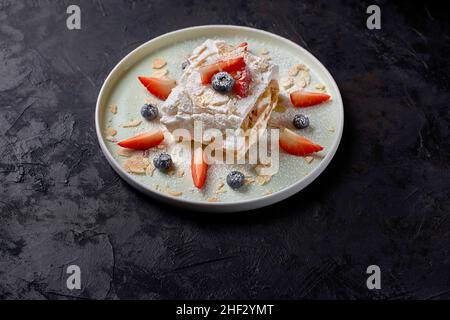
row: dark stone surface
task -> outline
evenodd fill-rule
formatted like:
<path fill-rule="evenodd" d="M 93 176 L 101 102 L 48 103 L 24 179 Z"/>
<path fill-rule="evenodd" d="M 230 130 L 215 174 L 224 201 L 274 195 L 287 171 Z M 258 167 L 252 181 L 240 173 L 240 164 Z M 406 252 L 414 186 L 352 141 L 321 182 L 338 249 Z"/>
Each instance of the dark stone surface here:
<path fill-rule="evenodd" d="M 23 1 L 1 0 L 0 5 L 0 196 L 0 297 L 4 299 L 25 298 L 65 299 L 71 296 L 102 299 L 235 298 L 370 298 L 450 298 L 450 164 L 449 23 L 444 10 L 425 4 L 412 5 L 381 1 L 382 30 L 370 31 L 365 27 L 367 2 L 353 1 L 114 1 Z M 264 29 L 295 41 L 317 56 L 330 70 L 341 89 L 345 105 L 346 126 L 341 146 L 328 169 L 308 188 L 284 202 L 258 211 L 221 216 L 188 212 L 150 200 L 124 183 L 107 164 L 97 143 L 93 117 L 96 98 L 103 81 L 114 65 L 128 52 L 149 39 L 172 30 L 200 24 L 239 24 Z M 70 263 L 81 266 L 83 290 L 74 293 L 65 289 L 66 268 Z M 82 31 L 66 30 L 66 7 L 77 2 L 82 8 Z M 369 291 L 366 287 L 366 267 L 372 264 L 380 265 L 382 272 L 382 291 Z"/>

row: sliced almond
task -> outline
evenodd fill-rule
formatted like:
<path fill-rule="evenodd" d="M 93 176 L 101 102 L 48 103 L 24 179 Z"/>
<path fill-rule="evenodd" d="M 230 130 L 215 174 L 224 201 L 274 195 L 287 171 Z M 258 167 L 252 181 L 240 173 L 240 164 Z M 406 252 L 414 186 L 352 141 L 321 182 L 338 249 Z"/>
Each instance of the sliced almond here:
<path fill-rule="evenodd" d="M 177 197 L 182 195 L 183 193 L 178 191 L 174 191 L 168 190 L 167 192 L 169 195 Z"/>
<path fill-rule="evenodd" d="M 288 73 L 288 75 L 294 77 L 292 76 L 296 76 L 299 72 L 299 68 L 298 70 L 297 66 L 292 66 L 294 67 L 289 68 Z"/>
<path fill-rule="evenodd" d="M 206 200 L 209 202 L 220 202 L 220 199 L 219 198 L 211 197 Z"/>
<path fill-rule="evenodd" d="M 264 195 L 268 196 L 269 195 L 273 194 L 273 191 L 272 190 L 268 190 L 264 192 Z"/>
<path fill-rule="evenodd" d="M 315 86 L 316 89 L 320 91 L 326 91 L 326 86 L 323 84 L 319 83 L 318 82 Z"/>
<path fill-rule="evenodd" d="M 131 120 L 131 121 L 122 125 L 123 128 L 128 128 L 135 127 L 139 126 L 142 122 L 142 120 Z"/>
<path fill-rule="evenodd" d="M 146 168 L 148 167 L 150 163 L 148 159 L 143 157 L 141 156 L 143 155 L 136 155 L 125 161 L 124 165 L 123 165 L 125 170 L 130 173 L 140 174 L 144 174 L 146 172 Z"/>
<path fill-rule="evenodd" d="M 130 149 L 123 148 L 119 148 L 117 151 L 117 153 L 119 156 L 126 157 L 131 157 L 133 155 L 134 151 Z"/>
<path fill-rule="evenodd" d="M 296 78 L 296 83 L 300 88 L 304 88 L 309 85 L 311 81 L 311 77 L 309 71 L 305 70 L 300 70 L 299 73 L 297 80 Z"/>
<path fill-rule="evenodd" d="M 163 58 L 158 58 L 153 61 L 152 66 L 155 69 L 160 69 L 164 67 L 167 63 Z"/>
<path fill-rule="evenodd" d="M 256 176 L 256 180 L 255 178 L 257 184 L 261 185 L 261 186 L 266 184 L 270 181 L 272 177 L 270 176 L 258 176 L 257 178 Z"/>
<path fill-rule="evenodd" d="M 156 169 L 152 163 L 149 163 L 149 164 L 146 169 L 145 172 L 147 176 L 153 176 L 155 169 Z"/>
<path fill-rule="evenodd" d="M 245 184 L 250 184 L 256 181 L 255 180 L 254 178 L 250 176 L 246 176 L 244 182 L 245 180 Z"/>
<path fill-rule="evenodd" d="M 294 79 L 292 77 L 288 77 L 284 79 L 283 79 L 281 83 L 281 85 L 282 85 L 284 89 L 288 89 L 292 87 L 294 84 Z"/>
<path fill-rule="evenodd" d="M 335 132 L 335 128 L 334 127 L 330 127 L 328 130 L 329 132 L 333 132 L 334 133 Z"/>
<path fill-rule="evenodd" d="M 304 159 L 306 163 L 310 164 L 311 163 L 314 161 L 314 157 L 310 156 L 306 156 Z"/>
<path fill-rule="evenodd" d="M 118 109 L 117 105 L 114 104 L 109 106 L 109 111 L 113 114 L 117 114 Z"/>

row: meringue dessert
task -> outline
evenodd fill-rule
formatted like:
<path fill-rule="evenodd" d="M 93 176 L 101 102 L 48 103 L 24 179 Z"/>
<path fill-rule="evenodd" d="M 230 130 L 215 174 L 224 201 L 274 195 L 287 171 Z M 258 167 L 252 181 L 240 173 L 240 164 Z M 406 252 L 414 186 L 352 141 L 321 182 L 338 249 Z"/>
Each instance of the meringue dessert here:
<path fill-rule="evenodd" d="M 227 130 L 227 135 L 224 139 L 223 148 L 229 150 L 248 149 L 249 144 L 236 144 L 236 136 L 248 134 L 248 130 L 254 129 L 262 131 L 266 126 L 272 112 L 277 104 L 279 91 L 278 78 L 278 67 L 267 59 L 256 56 L 248 51 L 246 42 L 236 47 L 222 41 L 209 39 L 193 50 L 187 60 L 185 69 L 177 84 L 160 108 L 161 114 L 160 122 L 171 132 L 180 128 L 189 130 L 191 137 L 194 137 L 194 122 L 201 122 L 203 131 L 210 129 L 219 129 L 224 135 Z M 222 79 L 213 78 L 222 72 Z M 228 134 L 231 128 L 234 132 L 234 137 Z M 206 136 L 201 138 L 206 140 Z"/>
<path fill-rule="evenodd" d="M 131 158 L 125 162 L 124 166 L 127 172 L 152 175 L 155 169 L 170 176 L 179 161 L 178 154 L 173 152 L 178 146 L 190 151 L 190 159 L 192 182 L 197 189 L 202 189 L 208 180 L 208 171 L 217 168 L 217 164 L 239 164 L 243 163 L 256 164 L 260 184 L 265 185 L 270 177 L 275 174 L 278 168 L 278 149 L 294 156 L 304 157 L 307 164 L 313 161 L 312 154 L 322 151 L 323 147 L 297 133 L 297 130 L 305 130 L 309 125 L 309 118 L 300 112 L 292 118 L 287 118 L 287 112 L 278 125 L 269 121 L 274 110 L 278 113 L 283 113 L 282 108 L 305 108 L 317 106 L 330 100 L 331 96 L 322 91 L 316 92 L 305 90 L 310 81 L 308 68 L 303 63 L 289 68 L 287 80 L 283 81 L 281 95 L 278 82 L 279 68 L 270 58 L 267 50 L 261 50 L 261 56 L 255 55 L 253 49 L 245 42 L 238 45 L 232 45 L 221 40 L 208 39 L 192 51 L 181 65 L 184 73 L 177 79 L 168 78 L 167 60 L 160 57 L 153 60 L 153 73 L 151 77 L 139 76 L 138 80 L 155 99 L 148 99 L 141 109 L 141 117 L 148 122 L 153 122 L 152 129 L 130 137 L 117 143 L 121 148 L 141 151 L 139 158 Z M 231 189 L 236 190 L 249 183 L 248 177 L 241 171 L 232 171 L 227 174 L 226 182 Z M 147 150 L 157 148 L 165 151 L 153 157 L 153 164 L 149 162 Z M 271 127 L 271 148 L 264 144 L 267 125 Z M 138 126 L 144 121 L 135 119 L 121 126 L 124 128 L 133 128 Z M 232 162 L 210 161 L 212 157 L 224 155 L 231 158 Z M 108 136 L 112 142 L 116 133 L 110 130 Z M 268 172 L 265 167 L 274 167 L 275 172 Z M 185 173 L 181 171 L 176 175 L 182 177 Z M 270 158 L 264 159 L 270 150 Z M 266 151 L 261 153 L 261 146 Z"/>

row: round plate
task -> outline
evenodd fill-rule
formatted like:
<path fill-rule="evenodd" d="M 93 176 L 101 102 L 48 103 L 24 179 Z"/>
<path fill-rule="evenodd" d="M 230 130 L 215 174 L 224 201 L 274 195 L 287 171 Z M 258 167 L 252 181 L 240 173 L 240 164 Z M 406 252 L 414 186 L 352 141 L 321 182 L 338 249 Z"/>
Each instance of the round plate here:
<path fill-rule="evenodd" d="M 130 53 L 112 70 L 102 87 L 97 101 L 95 118 L 97 135 L 102 150 L 111 166 L 128 183 L 145 194 L 162 201 L 194 210 L 217 212 L 228 212 L 250 210 L 266 206 L 282 200 L 300 191 L 312 182 L 327 166 L 337 150 L 342 134 L 344 121 L 342 100 L 338 87 L 329 72 L 314 56 L 298 45 L 282 37 L 260 30 L 240 26 L 210 25 L 183 29 L 160 36 L 144 44 Z M 281 98 L 287 108 L 278 108 L 270 120 L 292 128 L 292 119 L 295 114 L 302 113 L 310 118 L 311 125 L 300 133 L 325 148 L 311 158 L 296 157 L 280 151 L 279 171 L 269 182 L 259 179 L 254 169 L 250 165 L 246 166 L 214 165 L 209 168 L 207 182 L 203 191 L 193 188 L 189 164 L 184 161 L 175 162 L 177 171 L 170 175 L 156 171 L 151 175 L 128 174 L 122 166 L 127 159 L 116 153 L 120 147 L 108 137 L 107 129 L 110 127 L 118 131 L 114 138 L 119 141 L 151 128 L 154 124 L 143 120 L 138 127 L 124 128 L 123 124 L 128 123 L 133 120 L 142 120 L 139 111 L 145 100 L 153 98 L 137 80 L 137 76 L 150 76 L 152 72 L 152 62 L 155 58 L 162 57 L 167 61 L 167 69 L 171 78 L 178 79 L 181 74 L 181 65 L 187 55 L 197 46 L 208 38 L 222 39 L 231 44 L 248 42 L 250 52 L 260 55 L 267 51 L 273 62 L 279 65 L 281 79 L 286 76 L 290 67 L 300 64 L 307 65 L 311 80 L 306 90 L 317 91 L 323 85 L 332 97 L 331 101 L 315 107 L 298 109 L 289 106 L 288 97 L 285 92 Z M 228 172 L 237 168 L 250 177 L 246 186 L 238 191 L 234 191 L 223 183 Z M 154 148 L 149 155 L 150 159 L 161 150 Z M 110 105 L 118 105 L 115 115 L 110 109 Z"/>

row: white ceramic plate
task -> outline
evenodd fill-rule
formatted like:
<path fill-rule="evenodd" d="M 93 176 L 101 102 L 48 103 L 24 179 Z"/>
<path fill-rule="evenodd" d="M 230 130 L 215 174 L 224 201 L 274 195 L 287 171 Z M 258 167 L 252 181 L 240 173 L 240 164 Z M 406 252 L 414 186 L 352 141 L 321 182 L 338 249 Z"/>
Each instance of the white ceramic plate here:
<path fill-rule="evenodd" d="M 298 45 L 282 37 L 260 30 L 240 26 L 210 25 L 184 29 L 166 34 L 151 40 L 128 54 L 111 72 L 103 85 L 98 98 L 95 117 L 97 134 L 101 148 L 109 163 L 120 176 L 131 185 L 142 192 L 158 200 L 195 210 L 217 212 L 228 212 L 250 210 L 266 206 L 282 200 L 302 190 L 321 174 L 333 157 L 338 147 L 342 134 L 344 121 L 342 100 L 338 87 L 329 72 L 314 56 Z M 289 127 L 295 114 L 300 113 L 309 116 L 311 123 L 309 128 L 301 130 L 301 134 L 323 146 L 324 150 L 314 156 L 314 161 L 307 163 L 304 158 L 289 155 L 281 152 L 279 172 L 266 184 L 251 183 L 241 190 L 235 192 L 226 185 L 218 193 L 218 186 L 225 180 L 227 173 L 239 167 L 224 165 L 217 165 L 209 168 L 206 186 L 201 192 L 193 188 L 190 169 L 186 163 L 175 163 L 179 174 L 169 175 L 156 171 L 152 176 L 129 174 L 122 168 L 126 158 L 117 155 L 118 145 L 106 139 L 106 128 L 111 127 L 118 131 L 115 138 L 120 141 L 155 125 L 144 120 L 137 128 L 122 128 L 123 124 L 134 119 L 141 119 L 139 111 L 145 100 L 152 97 L 136 78 L 141 75 L 150 76 L 152 72 L 152 61 L 158 57 L 162 57 L 168 62 L 167 67 L 170 77 L 176 79 L 181 75 L 181 64 L 189 52 L 208 38 L 222 39 L 230 43 L 248 42 L 250 51 L 258 55 L 265 48 L 273 62 L 280 66 L 280 79 L 287 75 L 287 70 L 297 64 L 303 63 L 310 69 L 311 83 L 306 89 L 317 92 L 315 85 L 320 84 L 326 85 L 326 92 L 332 96 L 332 101 L 315 107 L 296 109 L 288 105 L 285 112 L 274 112 L 272 117 L 274 122 L 280 122 Z M 257 178 L 252 166 L 238 168 L 251 177 Z M 118 110 L 115 115 L 108 110 L 111 104 L 118 105 Z M 150 162 L 154 154 L 162 151 L 157 149 L 150 152 Z M 213 197 L 220 202 L 210 202 Z M 178 196 L 170 195 L 178 192 Z"/>

